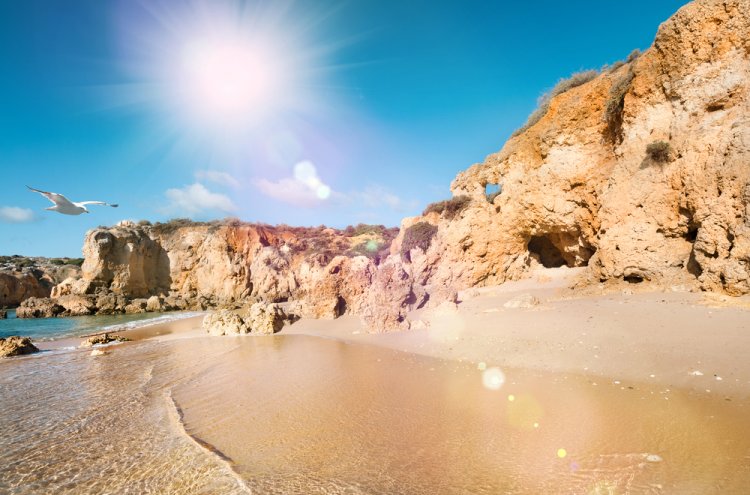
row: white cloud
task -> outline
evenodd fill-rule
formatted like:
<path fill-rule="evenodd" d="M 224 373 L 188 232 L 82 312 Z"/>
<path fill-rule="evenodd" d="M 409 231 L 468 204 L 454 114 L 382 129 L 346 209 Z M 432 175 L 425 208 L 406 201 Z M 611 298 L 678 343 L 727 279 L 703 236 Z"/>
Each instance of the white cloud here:
<path fill-rule="evenodd" d="M 170 202 L 167 206 L 161 209 L 161 212 L 167 214 L 178 214 L 195 215 L 213 210 L 228 213 L 235 212 L 237 208 L 230 198 L 225 195 L 212 192 L 200 183 L 196 183 L 179 189 L 169 189 L 164 193 Z"/>
<path fill-rule="evenodd" d="M 405 200 L 380 185 L 370 185 L 361 190 L 344 193 L 333 190 L 321 180 L 314 165 L 308 161 L 303 161 L 295 165 L 293 176 L 274 181 L 259 179 L 254 181 L 254 185 L 262 194 L 280 201 L 297 206 L 306 207 L 313 207 L 333 204 L 357 209 L 363 212 L 370 210 L 379 211 L 386 209 L 401 213 L 407 212 L 419 206 L 416 200 Z"/>
<path fill-rule="evenodd" d="M 30 209 L 8 206 L 0 207 L 0 222 L 9 223 L 26 223 L 34 221 L 36 218 L 34 212 Z"/>
<path fill-rule="evenodd" d="M 214 170 L 200 170 L 195 173 L 196 180 L 210 181 L 217 184 L 234 188 L 238 188 L 242 185 L 237 179 L 228 173 Z"/>
<path fill-rule="evenodd" d="M 274 182 L 266 179 L 259 179 L 254 182 L 255 186 L 265 195 L 289 204 L 308 207 L 324 204 L 327 200 L 337 196 L 328 185 L 323 182 L 318 175 L 316 167 L 310 161 L 303 161 L 295 164 L 293 177 L 284 178 Z"/>
<path fill-rule="evenodd" d="M 418 206 L 417 200 L 406 201 L 383 187 L 378 185 L 369 185 L 364 190 L 351 192 L 348 196 L 351 201 L 363 207 L 373 209 L 389 208 L 394 211 L 401 212 L 405 212 Z"/>

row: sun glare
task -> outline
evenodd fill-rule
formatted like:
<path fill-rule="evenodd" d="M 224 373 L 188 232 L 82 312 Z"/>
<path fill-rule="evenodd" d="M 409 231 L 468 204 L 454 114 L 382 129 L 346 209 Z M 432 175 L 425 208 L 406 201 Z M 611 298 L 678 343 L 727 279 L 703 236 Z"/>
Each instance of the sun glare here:
<path fill-rule="evenodd" d="M 282 84 L 282 76 L 279 64 L 271 54 L 269 48 L 245 39 L 219 36 L 214 38 L 201 39 L 187 43 L 183 51 L 181 71 L 178 78 L 182 103 L 187 106 L 195 117 L 217 122 L 235 122 L 259 116 L 273 106 L 276 100 L 275 90 Z"/>
<path fill-rule="evenodd" d="M 336 45 L 316 43 L 313 19 L 322 16 L 313 9 L 283 2 L 249 6 L 241 0 L 194 0 L 186 3 L 156 2 L 147 9 L 129 7 L 122 16 L 123 66 L 132 75 L 133 83 L 126 98 L 149 109 L 164 123 L 163 129 L 177 140 L 192 142 L 203 140 L 226 144 L 228 148 L 246 146 L 248 136 L 291 131 L 298 122 L 329 115 L 331 103 L 320 91 L 334 67 L 328 60 Z"/>

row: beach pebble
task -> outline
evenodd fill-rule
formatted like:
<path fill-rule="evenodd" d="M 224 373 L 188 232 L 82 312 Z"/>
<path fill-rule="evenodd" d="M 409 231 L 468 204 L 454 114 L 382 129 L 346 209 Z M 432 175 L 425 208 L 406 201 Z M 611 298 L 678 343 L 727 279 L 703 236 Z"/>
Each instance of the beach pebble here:
<path fill-rule="evenodd" d="M 91 351 L 90 355 L 93 356 L 99 356 L 107 354 L 108 353 L 101 349 L 95 349 Z"/>
<path fill-rule="evenodd" d="M 511 299 L 504 304 L 504 307 L 509 308 L 531 308 L 540 304 L 540 300 L 531 294 L 522 294 L 518 296 Z"/>
<path fill-rule="evenodd" d="M 648 462 L 656 463 L 658 462 L 662 462 L 663 458 L 660 456 L 656 454 L 647 454 L 644 459 Z"/>
<path fill-rule="evenodd" d="M 697 370 L 690 372 L 689 374 L 693 376 L 703 376 L 703 373 L 701 371 Z"/>

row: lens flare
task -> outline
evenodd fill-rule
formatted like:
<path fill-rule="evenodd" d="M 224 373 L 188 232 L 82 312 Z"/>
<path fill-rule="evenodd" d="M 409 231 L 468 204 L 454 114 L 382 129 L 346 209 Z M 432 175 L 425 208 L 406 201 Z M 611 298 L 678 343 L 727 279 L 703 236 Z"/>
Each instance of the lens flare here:
<path fill-rule="evenodd" d="M 499 390 L 504 385 L 505 381 L 505 375 L 499 368 L 495 367 L 490 367 L 485 370 L 482 374 L 482 382 L 484 387 L 489 390 Z"/>

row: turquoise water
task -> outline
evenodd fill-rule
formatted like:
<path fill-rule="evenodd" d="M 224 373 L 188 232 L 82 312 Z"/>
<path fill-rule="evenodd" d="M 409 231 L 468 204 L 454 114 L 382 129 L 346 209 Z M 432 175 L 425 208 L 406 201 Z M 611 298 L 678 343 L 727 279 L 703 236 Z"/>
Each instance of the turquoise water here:
<path fill-rule="evenodd" d="M 119 331 L 146 325 L 171 321 L 199 314 L 190 312 L 150 313 L 123 315 L 106 315 L 37 319 L 16 319 L 15 310 L 9 310 L 7 319 L 0 320 L 0 339 L 13 335 L 27 336 L 35 340 L 49 340 L 67 337 L 75 337 L 105 330 Z"/>

